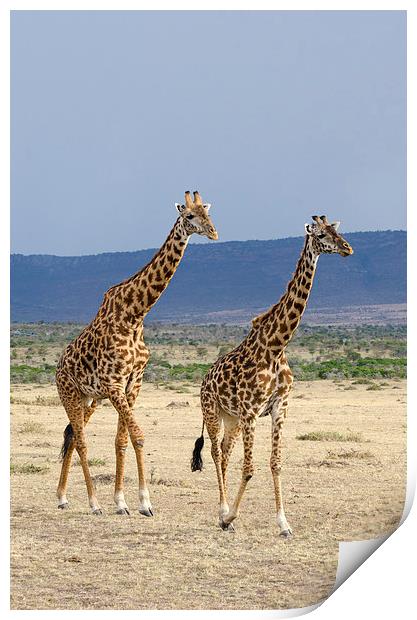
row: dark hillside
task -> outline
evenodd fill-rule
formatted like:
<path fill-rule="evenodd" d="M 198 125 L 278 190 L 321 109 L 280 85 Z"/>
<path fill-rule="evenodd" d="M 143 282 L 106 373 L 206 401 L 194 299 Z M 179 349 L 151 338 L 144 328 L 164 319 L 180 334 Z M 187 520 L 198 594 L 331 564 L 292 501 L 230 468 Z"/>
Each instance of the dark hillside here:
<path fill-rule="evenodd" d="M 191 317 L 195 320 L 209 312 L 242 310 L 257 311 L 275 302 L 282 294 L 293 272 L 304 241 L 299 237 L 266 241 L 231 242 L 190 245 L 171 283 L 148 318 L 173 321 Z M 93 317 L 107 288 L 136 272 L 150 260 L 156 249 L 133 252 L 113 253 L 76 257 L 60 257 L 48 255 L 11 255 L 12 294 L 12 321 L 66 321 L 87 322 Z M 355 306 L 368 304 L 393 304 L 406 302 L 406 233 L 402 231 L 382 231 L 345 234 L 355 251 L 354 256 L 344 259 L 339 256 L 322 256 L 319 261 L 317 273 L 309 304 L 309 308 Z"/>

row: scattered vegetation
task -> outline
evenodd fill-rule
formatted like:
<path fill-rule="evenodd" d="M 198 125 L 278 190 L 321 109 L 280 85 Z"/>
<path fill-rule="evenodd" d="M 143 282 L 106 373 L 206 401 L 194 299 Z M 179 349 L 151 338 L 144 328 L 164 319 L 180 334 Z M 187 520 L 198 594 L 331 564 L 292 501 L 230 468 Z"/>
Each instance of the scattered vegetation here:
<path fill-rule="evenodd" d="M 306 441 L 323 441 L 346 442 L 362 442 L 363 440 L 361 433 L 357 433 L 349 431 L 344 433 L 336 431 L 312 431 L 307 433 L 297 435 L 295 439 Z"/>
<path fill-rule="evenodd" d="M 325 457 L 319 460 L 310 460 L 307 465 L 320 467 L 325 466 L 330 468 L 337 467 L 344 467 L 348 466 L 356 461 L 364 461 L 375 464 L 378 462 L 373 453 L 369 451 L 350 449 L 340 449 L 336 450 L 327 450 L 327 453 Z"/>
<path fill-rule="evenodd" d="M 327 450 L 327 458 L 332 459 L 347 459 L 370 460 L 374 458 L 373 452 L 362 450 L 357 450 L 352 448 L 348 450 L 344 449 L 336 450 L 338 451 L 332 450 Z"/>
<path fill-rule="evenodd" d="M 391 378 L 395 377 L 406 378 L 406 358 L 376 358 L 366 357 L 353 360 L 341 357 L 332 360 L 317 362 L 301 362 L 297 360 L 291 364 L 295 378 L 299 380 L 309 380 L 320 379 L 364 377 L 367 378 Z"/>
<path fill-rule="evenodd" d="M 22 433 L 26 434 L 33 433 L 43 433 L 45 429 L 44 429 L 43 425 L 37 422 L 26 422 L 20 427 L 19 432 Z"/>
<path fill-rule="evenodd" d="M 288 355 L 296 380 L 303 381 L 322 379 L 354 379 L 352 385 L 372 385 L 375 379 L 402 379 L 406 377 L 406 326 L 384 326 L 322 327 L 301 325 L 288 347 Z M 234 348 L 247 333 L 249 327 L 222 324 L 198 325 L 148 323 L 145 332 L 145 339 L 151 350 L 151 356 L 145 371 L 145 381 L 186 393 L 190 384 L 198 384 L 216 359 Z M 55 365 L 62 351 L 68 343 L 82 331 L 83 325 L 34 323 L 30 324 L 13 324 L 11 331 L 11 383 L 32 383 L 45 384 L 54 382 Z M 53 403 L 45 402 L 39 396 L 36 405 L 59 405 L 59 400 Z"/>
<path fill-rule="evenodd" d="M 149 483 L 152 485 L 160 485 L 170 487 L 178 487 L 189 488 L 189 484 L 182 480 L 170 479 L 160 476 L 156 468 L 154 466 L 150 472 L 150 476 Z"/>
<path fill-rule="evenodd" d="M 58 396 L 54 397 L 49 396 L 49 397 L 38 395 L 33 399 L 24 398 L 12 396 L 11 394 L 10 399 L 10 403 L 13 404 L 31 405 L 40 406 L 58 406 L 62 404 Z"/>
<path fill-rule="evenodd" d="M 114 484 L 115 480 L 115 475 L 110 473 L 102 473 L 91 476 L 94 483 L 106 485 Z M 129 476 L 125 476 L 123 480 L 127 483 L 131 483 L 133 481 L 132 480 Z"/>
<path fill-rule="evenodd" d="M 26 463 L 21 465 L 14 464 L 10 464 L 10 474 L 29 474 L 44 473 L 49 471 L 49 467 L 45 466 L 37 465 L 30 463 Z"/>
<path fill-rule="evenodd" d="M 26 364 L 22 364 L 18 365 L 12 364 L 10 368 L 10 375 L 11 383 L 50 383 L 54 382 L 55 372 L 55 367 L 49 364 L 44 363 L 42 366 L 33 366 Z"/>
<path fill-rule="evenodd" d="M 191 406 L 189 405 L 191 404 L 187 401 L 172 401 L 166 405 L 166 408 L 171 409 L 177 409 L 187 407 Z"/>

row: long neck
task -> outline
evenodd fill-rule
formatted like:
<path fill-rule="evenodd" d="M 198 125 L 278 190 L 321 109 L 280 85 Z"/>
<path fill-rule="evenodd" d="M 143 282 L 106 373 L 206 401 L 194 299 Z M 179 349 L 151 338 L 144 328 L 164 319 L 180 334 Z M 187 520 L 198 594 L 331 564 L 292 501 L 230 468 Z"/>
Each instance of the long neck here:
<path fill-rule="evenodd" d="M 149 263 L 139 272 L 127 280 L 107 291 L 113 302 L 113 309 L 117 321 L 127 322 L 129 324 L 134 324 L 138 321 L 142 320 L 159 298 L 168 285 L 176 270 L 182 258 L 188 242 L 189 236 L 185 229 L 181 218 L 178 218 L 164 243 Z"/>
<path fill-rule="evenodd" d="M 254 320 L 253 327 L 261 330 L 269 342 L 271 349 L 284 349 L 291 339 L 300 322 L 311 291 L 319 254 L 314 250 L 311 236 L 307 235 L 303 249 L 297 264 L 293 278 L 288 285 L 287 290 L 278 303 L 261 316 Z"/>

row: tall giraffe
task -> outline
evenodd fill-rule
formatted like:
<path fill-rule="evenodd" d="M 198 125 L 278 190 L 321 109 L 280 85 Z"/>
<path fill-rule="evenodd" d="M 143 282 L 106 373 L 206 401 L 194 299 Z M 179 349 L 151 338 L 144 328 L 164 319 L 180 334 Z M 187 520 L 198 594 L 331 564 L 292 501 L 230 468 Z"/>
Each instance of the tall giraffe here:
<path fill-rule="evenodd" d="M 273 479 L 278 523 L 281 536 L 288 537 L 293 533 L 284 514 L 280 475 L 281 469 L 282 429 L 287 413 L 288 397 L 293 381 L 293 376 L 287 361 L 285 350 L 299 324 L 310 294 L 319 255 L 323 253 L 337 253 L 345 257 L 353 253 L 352 247 L 336 232 L 340 222 L 329 224 L 325 216 L 313 216 L 314 223 L 305 225 L 306 236 L 304 246 L 293 277 L 281 299 L 267 311 L 253 320 L 250 332 L 240 345 L 219 359 L 208 372 L 203 381 L 201 391 L 201 402 L 203 417 L 203 427 L 201 436 L 195 443 L 191 465 L 193 471 L 202 469 L 201 451 L 204 444 L 204 424 L 207 429 L 212 444 L 211 453 L 215 464 L 220 494 L 219 523 L 224 530 L 233 530 L 233 521 L 238 515 L 239 507 L 248 482 L 253 474 L 253 443 L 257 417 L 272 415 L 272 447 L 270 465 Z M 226 492 L 226 475 L 230 454 L 241 431 L 243 440 L 244 454 L 241 483 L 235 501 L 229 511 Z M 220 443 L 221 427 L 224 426 L 224 435 Z"/>
<path fill-rule="evenodd" d="M 86 484 L 90 508 L 95 515 L 101 513 L 88 465 L 86 440 L 84 428 L 99 402 L 107 397 L 118 413 L 118 424 L 115 442 L 116 458 L 116 472 L 114 497 L 118 514 L 130 514 L 124 496 L 123 485 L 125 456 L 129 435 L 135 451 L 139 484 L 139 512 L 147 516 L 153 515 L 145 477 L 143 448 L 144 444 L 144 434 L 134 418 L 133 407 L 141 387 L 143 374 L 150 354 L 143 340 L 143 320 L 169 283 L 179 265 L 191 234 L 196 233 L 214 240 L 219 238 L 208 213 L 211 204 L 203 204 L 199 192 L 194 192 L 194 201 L 186 191 L 184 205 L 176 204 L 179 215 L 165 242 L 149 263 L 135 275 L 108 290 L 94 319 L 64 351 L 57 365 L 56 384 L 61 401 L 67 413 L 70 423 L 64 431 L 64 442 L 61 453 L 63 460 L 57 494 L 60 508 L 68 508 L 66 490 L 69 470 L 74 447 L 78 452 Z"/>

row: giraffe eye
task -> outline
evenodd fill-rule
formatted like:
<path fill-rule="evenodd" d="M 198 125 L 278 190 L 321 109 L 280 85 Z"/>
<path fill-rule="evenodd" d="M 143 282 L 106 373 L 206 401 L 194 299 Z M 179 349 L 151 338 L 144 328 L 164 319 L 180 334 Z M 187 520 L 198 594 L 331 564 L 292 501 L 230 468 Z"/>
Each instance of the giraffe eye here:
<path fill-rule="evenodd" d="M 316 236 L 320 239 L 326 238 L 324 237 L 326 236 L 325 233 L 322 233 Z"/>
<path fill-rule="evenodd" d="M 187 220 L 191 220 L 195 218 L 194 217 L 191 213 L 190 215 L 187 215 L 186 218 Z"/>

